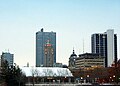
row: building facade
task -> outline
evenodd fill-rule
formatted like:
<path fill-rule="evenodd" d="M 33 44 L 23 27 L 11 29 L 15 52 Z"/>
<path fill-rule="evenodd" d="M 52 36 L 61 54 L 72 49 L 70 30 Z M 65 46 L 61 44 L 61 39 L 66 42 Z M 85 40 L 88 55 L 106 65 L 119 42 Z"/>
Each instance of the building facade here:
<path fill-rule="evenodd" d="M 1 59 L 1 61 L 5 61 L 6 60 L 7 61 L 9 66 L 13 66 L 14 60 L 14 55 L 8 52 L 2 52 Z M 2 65 L 2 64 L 1 63 L 1 65 Z"/>
<path fill-rule="evenodd" d="M 98 54 L 90 53 L 83 53 L 85 54 L 80 54 L 78 58 L 76 58 L 76 63 L 75 61 L 76 67 L 77 68 L 86 68 L 99 67 L 104 67 L 105 66 L 104 62 L 105 64 L 105 58 Z"/>
<path fill-rule="evenodd" d="M 56 63 L 56 33 L 54 32 L 43 32 L 43 29 L 41 29 L 41 31 L 36 32 L 36 67 L 40 67 L 44 65 L 45 53 L 44 51 L 45 49 L 46 42 L 49 40 L 51 44 L 54 51 L 53 50 L 54 56 L 53 54 L 54 57 L 53 62 Z"/>
<path fill-rule="evenodd" d="M 48 41 L 45 45 L 44 50 L 44 55 L 45 53 L 44 57 L 45 55 L 44 62 L 43 66 L 46 67 L 53 67 L 54 61 L 54 50 L 52 46 L 53 45 L 49 43 L 49 39 Z"/>
<path fill-rule="evenodd" d="M 104 58 L 105 56 L 105 67 L 107 67 L 111 65 L 114 61 L 117 61 L 117 36 L 118 35 L 114 34 L 114 30 L 112 29 L 107 30 L 105 33 L 100 33 L 92 34 L 91 39 L 91 43 L 92 41 L 91 45 L 92 53 L 96 53 L 102 55 Z"/>
<path fill-rule="evenodd" d="M 77 56 L 75 53 L 74 49 L 73 48 L 73 52 L 70 56 L 69 61 L 69 68 L 75 68 L 76 67 L 75 63 Z"/>

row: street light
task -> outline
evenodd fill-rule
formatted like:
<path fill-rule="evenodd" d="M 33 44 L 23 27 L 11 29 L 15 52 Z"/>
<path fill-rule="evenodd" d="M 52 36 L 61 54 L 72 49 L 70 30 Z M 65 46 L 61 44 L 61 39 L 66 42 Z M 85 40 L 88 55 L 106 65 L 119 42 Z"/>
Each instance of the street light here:
<path fill-rule="evenodd" d="M 88 83 L 89 81 L 89 75 L 87 75 Z"/>
<path fill-rule="evenodd" d="M 114 78 L 117 76 L 113 75 L 113 79 Z M 115 79 L 111 80 L 115 82 L 116 80 Z"/>
<path fill-rule="evenodd" d="M 80 78 L 83 79 L 83 77 Z"/>
<path fill-rule="evenodd" d="M 86 76 L 89 77 L 89 75 Z"/>
<path fill-rule="evenodd" d="M 115 75 L 112 76 L 115 78 Z"/>

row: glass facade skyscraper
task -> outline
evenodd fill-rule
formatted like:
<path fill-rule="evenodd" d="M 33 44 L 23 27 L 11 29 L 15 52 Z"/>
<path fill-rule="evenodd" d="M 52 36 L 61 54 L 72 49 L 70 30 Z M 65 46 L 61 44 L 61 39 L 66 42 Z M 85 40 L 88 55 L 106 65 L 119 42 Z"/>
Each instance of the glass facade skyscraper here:
<path fill-rule="evenodd" d="M 6 60 L 7 61 L 9 66 L 13 66 L 14 60 L 14 55 L 8 52 L 2 52 L 1 59 L 2 61 Z"/>
<path fill-rule="evenodd" d="M 117 36 L 118 35 L 114 34 L 114 30 L 112 29 L 108 30 L 106 30 L 108 31 L 104 33 L 100 33 L 92 34 L 91 41 L 92 42 L 91 45 L 92 53 L 97 53 L 105 57 L 105 67 L 107 67 L 111 65 L 115 60 L 116 63 L 117 59 Z"/>
<path fill-rule="evenodd" d="M 45 50 L 44 52 L 45 46 L 45 45 L 47 42 L 49 40 L 53 48 L 54 54 L 54 63 L 56 63 L 56 32 L 43 32 L 43 29 L 41 29 L 41 31 L 36 32 L 36 67 L 44 66 Z"/>

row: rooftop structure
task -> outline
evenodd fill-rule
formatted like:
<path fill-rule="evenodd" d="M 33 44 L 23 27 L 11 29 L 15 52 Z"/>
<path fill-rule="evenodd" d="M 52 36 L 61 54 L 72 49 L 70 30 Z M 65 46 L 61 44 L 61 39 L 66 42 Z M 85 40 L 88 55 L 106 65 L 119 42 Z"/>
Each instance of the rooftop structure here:
<path fill-rule="evenodd" d="M 23 72 L 24 73 L 25 73 L 27 77 L 32 76 L 34 75 L 31 74 L 35 73 L 34 76 L 46 77 L 72 77 L 73 76 L 70 70 L 66 68 L 52 67 L 23 67 L 21 68 Z"/>

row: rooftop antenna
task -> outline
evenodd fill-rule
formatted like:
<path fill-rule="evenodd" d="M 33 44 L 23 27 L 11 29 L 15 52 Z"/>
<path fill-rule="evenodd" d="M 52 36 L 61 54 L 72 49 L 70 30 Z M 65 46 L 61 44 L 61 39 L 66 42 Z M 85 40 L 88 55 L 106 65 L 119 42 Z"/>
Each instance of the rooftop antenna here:
<path fill-rule="evenodd" d="M 43 32 L 43 28 L 42 27 L 41 32 Z"/>
<path fill-rule="evenodd" d="M 73 54 L 74 52 L 74 46 L 73 48 Z"/>
<path fill-rule="evenodd" d="M 83 54 L 84 52 L 84 37 L 83 39 Z"/>
<path fill-rule="evenodd" d="M 29 62 L 27 62 L 27 67 L 29 67 Z"/>
<path fill-rule="evenodd" d="M 81 52 L 79 48 L 79 50 L 79 55 Z"/>

